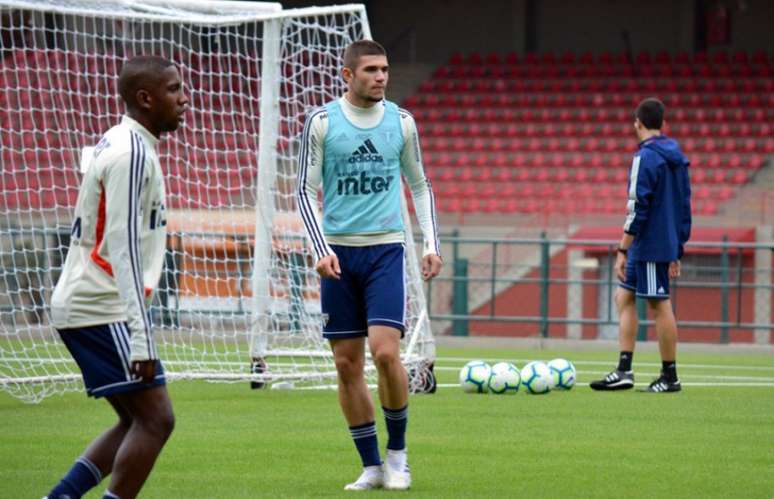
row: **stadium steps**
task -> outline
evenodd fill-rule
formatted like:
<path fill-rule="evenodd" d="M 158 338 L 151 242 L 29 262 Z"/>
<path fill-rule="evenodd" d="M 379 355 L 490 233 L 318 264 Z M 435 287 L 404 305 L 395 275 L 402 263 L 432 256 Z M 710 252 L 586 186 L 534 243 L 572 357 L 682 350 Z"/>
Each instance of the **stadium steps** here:
<path fill-rule="evenodd" d="M 509 279 L 514 280 L 522 278 L 540 267 L 541 249 L 539 245 L 513 245 L 508 250 L 509 257 L 507 263 L 497 265 L 496 272 L 498 279 Z M 489 303 L 492 299 L 496 300 L 500 293 L 510 288 L 515 284 L 508 282 L 499 282 L 495 284 L 494 297 L 491 296 L 491 283 L 471 284 L 479 289 L 469 291 L 468 309 L 469 313 Z M 484 268 L 485 277 L 491 276 L 491 268 L 492 252 L 491 246 L 477 254 L 471 262 Z M 544 229 L 547 239 L 567 239 L 573 229 L 555 228 Z M 526 230 L 521 229 L 513 232 L 509 237 L 530 238 L 538 238 L 543 230 L 538 231 L 534 229 Z M 564 249 L 564 246 L 551 245 L 549 259 Z M 503 251 L 502 247 L 497 250 Z"/>
<path fill-rule="evenodd" d="M 770 224 L 774 217 L 774 156 L 768 156 L 762 167 L 755 174 L 753 180 L 739 189 L 734 199 L 725 204 L 722 215 L 726 222 L 730 224 L 742 222 L 746 224 L 756 223 L 761 224 Z"/>
<path fill-rule="evenodd" d="M 437 66 L 431 64 L 407 63 L 395 63 L 390 65 L 390 76 L 388 84 L 388 98 L 394 102 L 402 102 L 409 96 L 416 92 L 421 83 L 429 79 Z"/>

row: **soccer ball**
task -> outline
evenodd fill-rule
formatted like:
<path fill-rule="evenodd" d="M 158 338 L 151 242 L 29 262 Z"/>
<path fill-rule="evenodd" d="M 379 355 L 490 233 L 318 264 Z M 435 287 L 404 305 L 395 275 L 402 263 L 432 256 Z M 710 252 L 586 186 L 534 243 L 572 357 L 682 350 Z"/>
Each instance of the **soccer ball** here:
<path fill-rule="evenodd" d="M 491 372 L 491 368 L 485 361 L 475 360 L 467 363 L 461 370 L 459 376 L 460 385 L 466 393 L 487 393 L 488 389 L 488 382 Z"/>
<path fill-rule="evenodd" d="M 548 393 L 551 388 L 551 371 L 545 363 L 538 361 L 534 361 L 527 364 L 521 371 L 521 383 L 529 394 L 541 394 Z"/>
<path fill-rule="evenodd" d="M 557 358 L 550 361 L 548 364 L 552 377 L 552 388 L 567 390 L 571 389 L 574 386 L 576 378 L 576 370 L 573 364 L 568 360 L 560 358 Z"/>
<path fill-rule="evenodd" d="M 500 362 L 493 365 L 491 369 L 491 373 L 488 379 L 488 387 L 491 392 L 497 394 L 514 394 L 518 392 L 521 379 L 519 371 L 514 365 L 506 362 Z"/>

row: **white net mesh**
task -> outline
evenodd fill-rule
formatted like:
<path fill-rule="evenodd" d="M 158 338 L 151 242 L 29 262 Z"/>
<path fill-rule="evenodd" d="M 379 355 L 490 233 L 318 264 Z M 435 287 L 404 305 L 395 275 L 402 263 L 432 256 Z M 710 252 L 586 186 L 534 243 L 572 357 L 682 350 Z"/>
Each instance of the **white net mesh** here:
<path fill-rule="evenodd" d="M 67 252 L 70 222 L 80 180 L 78 166 L 81 148 L 95 144 L 103 132 L 119 121 L 122 110 L 116 90 L 117 72 L 128 56 L 150 52 L 176 60 L 193 106 L 182 129 L 163 138 L 159 153 L 166 176 L 169 229 L 167 262 L 152 309 L 159 353 L 171 378 L 280 380 L 317 385 L 329 383 L 334 370 L 328 347 L 320 335 L 319 282 L 312 268 L 312 254 L 295 207 L 296 155 L 304 117 L 310 109 L 341 95 L 344 86 L 338 75 L 343 49 L 349 42 L 370 36 L 361 5 L 277 12 L 278 5 L 229 2 L 146 1 L 142 2 L 48 0 L 44 2 L 0 1 L 0 146 L 3 173 L 0 186 L 0 385 L 22 400 L 37 401 L 50 394 L 82 388 L 78 369 L 48 322 L 48 300 Z M 408 241 L 409 306 L 405 359 L 409 367 L 422 366 L 435 358 L 412 241 Z M 269 366 L 262 375 L 251 374 L 250 358 L 260 355 Z"/>

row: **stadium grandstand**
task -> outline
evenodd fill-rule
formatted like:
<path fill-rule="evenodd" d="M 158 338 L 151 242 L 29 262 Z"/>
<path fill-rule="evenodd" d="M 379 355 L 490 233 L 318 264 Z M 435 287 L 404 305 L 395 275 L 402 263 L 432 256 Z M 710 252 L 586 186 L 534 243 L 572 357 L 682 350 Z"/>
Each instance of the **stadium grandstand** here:
<path fill-rule="evenodd" d="M 772 497 L 774 460 L 765 442 L 774 442 L 774 317 L 774 2 L 767 0 L 428 0 L 366 0 L 361 4 L 314 0 L 267 2 L 218 0 L 0 0 L 0 418 L 0 497 L 41 497 L 99 425 L 104 427 L 109 408 L 84 399 L 81 371 L 50 321 L 51 296 L 80 227 L 74 216 L 80 185 L 102 136 L 125 112 L 117 87 L 119 70 L 133 56 L 154 54 L 175 62 L 191 106 L 177 132 L 164 134 L 157 147 L 165 188 L 166 255 L 155 295 L 146 288 L 148 315 L 179 423 L 141 497 L 332 497 L 357 464 L 344 458 L 342 416 L 334 409 L 339 367 L 320 331 L 331 317 L 322 311 L 317 257 L 298 202 L 299 167 L 307 116 L 348 89 L 341 74 L 344 49 L 356 40 L 374 39 L 387 49 L 390 76 L 385 96 L 416 120 L 423 168 L 434 194 L 429 221 L 436 222 L 444 268 L 433 280 L 422 280 L 423 242 L 409 188 L 404 185 L 400 207 L 405 225 L 405 335 L 399 346 L 409 382 L 412 488 L 423 497 Z M 640 391 L 666 368 L 652 300 L 636 298 L 636 357 L 619 346 L 616 261 L 629 250 L 620 247 L 637 144 L 634 109 L 648 96 L 662 100 L 666 108 L 663 132 L 677 141 L 690 162 L 692 229 L 677 278 L 665 282 L 677 325 L 681 395 L 607 397 L 588 386 L 613 368 L 616 353 L 627 354 Z M 364 372 L 370 387 L 377 387 L 377 369 L 367 352 Z M 374 151 L 366 140 L 350 158 Z M 373 433 L 384 431 L 378 407 Z"/>
<path fill-rule="evenodd" d="M 357 25 L 358 15 L 334 13 L 304 25 L 310 2 L 233 3 L 219 16 L 255 16 L 299 7 L 303 19 L 290 32 L 279 56 L 276 88 L 267 85 L 259 21 L 245 21 L 240 28 L 212 27 L 199 16 L 155 40 L 165 14 L 145 19 L 131 8 L 129 20 L 119 20 L 105 3 L 105 14 L 54 14 L 35 4 L 9 2 L 2 12 L 2 69 L 0 77 L 1 210 L 4 216 L 5 321 L 20 337 L 45 330 L 47 299 L 63 260 L 85 152 L 122 113 L 114 81 L 124 58 L 133 53 L 153 51 L 176 60 L 190 92 L 192 112 L 182 132 L 159 145 L 166 174 L 170 230 L 168 262 L 154 313 L 172 332 L 189 327 L 208 340 L 220 336 L 208 328 L 256 330 L 249 313 L 256 304 L 256 221 L 262 191 L 274 196 L 267 272 L 277 273 L 264 293 L 278 308 L 283 328 L 301 327 L 317 313 L 318 293 L 301 224 L 292 200 L 300 132 L 306 112 L 340 92 L 337 52 L 346 41 L 369 32 L 388 48 L 392 70 L 389 97 L 413 113 L 418 125 L 426 173 L 433 183 L 448 262 L 441 278 L 423 291 L 417 281 L 416 317 L 421 317 L 426 294 L 431 322 L 426 336 L 454 334 L 594 338 L 614 338 L 617 317 L 611 303 L 611 251 L 626 212 L 626 186 L 636 141 L 632 129 L 634 107 L 643 98 L 656 95 L 667 105 L 665 132 L 679 140 L 690 161 L 695 236 L 685 258 L 699 288 L 679 289 L 677 303 L 691 303 L 711 286 L 717 308 L 683 312 L 684 323 L 694 323 L 684 337 L 698 341 L 771 342 L 771 260 L 763 255 L 771 239 L 774 133 L 774 58 L 771 32 L 762 20 L 773 10 L 769 2 L 655 2 L 649 12 L 671 12 L 657 24 L 645 23 L 635 2 L 496 1 L 486 9 L 467 9 L 466 2 L 390 5 L 369 3 L 367 27 Z M 342 38 L 328 42 L 313 25 L 341 24 Z M 278 92 L 277 106 L 268 108 L 261 92 Z M 572 277 L 594 281 L 593 290 L 567 282 Z M 404 11 L 416 22 L 395 22 Z M 311 311 L 302 321 L 292 315 L 299 310 Z M 276 133 L 271 148 L 259 145 Z M 51 1 L 52 8 L 79 4 Z M 443 22 L 420 23 L 430 15 Z M 264 121 L 267 109 L 277 114 Z"/>

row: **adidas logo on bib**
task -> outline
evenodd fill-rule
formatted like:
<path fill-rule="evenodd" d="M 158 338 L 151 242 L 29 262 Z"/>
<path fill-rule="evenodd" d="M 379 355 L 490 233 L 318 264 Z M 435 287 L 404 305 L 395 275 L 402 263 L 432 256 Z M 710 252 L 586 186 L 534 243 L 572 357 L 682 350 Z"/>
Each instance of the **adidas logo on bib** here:
<path fill-rule="evenodd" d="M 348 160 L 349 164 L 369 162 L 374 163 L 374 162 L 383 163 L 384 161 L 383 157 L 376 148 L 370 139 L 366 139 L 361 146 L 351 154 Z"/>

